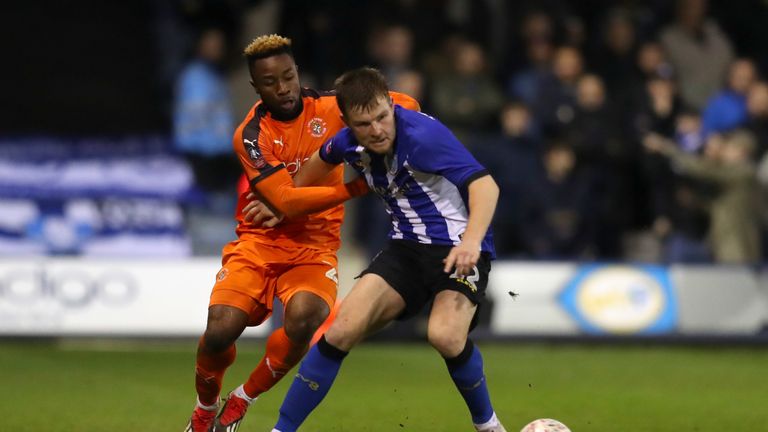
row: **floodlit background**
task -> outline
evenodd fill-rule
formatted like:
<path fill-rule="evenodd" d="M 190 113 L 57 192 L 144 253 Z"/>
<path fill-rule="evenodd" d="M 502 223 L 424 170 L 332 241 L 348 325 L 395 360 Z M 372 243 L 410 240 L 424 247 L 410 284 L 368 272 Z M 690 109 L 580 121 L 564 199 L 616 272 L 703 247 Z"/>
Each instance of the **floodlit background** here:
<path fill-rule="evenodd" d="M 208 296 L 220 264 L 220 249 L 234 237 L 235 188 L 241 170 L 231 151 L 231 133 L 257 100 L 240 51 L 256 36 L 276 32 L 291 38 L 303 85 L 326 90 L 344 70 L 365 65 L 381 68 L 392 88 L 418 98 L 424 111 L 443 121 L 490 171 L 503 191 L 492 228 L 500 258 L 495 263 L 475 339 L 486 352 L 486 369 L 497 412 L 512 432 L 536 417 L 556 417 L 576 431 L 680 431 L 761 430 L 768 419 L 764 409 L 768 331 L 767 212 L 768 158 L 768 2 L 761 0 L 509 0 L 393 0 L 389 1 L 165 0 L 52 2 L 29 0 L 0 5 L 0 53 L 0 360 L 0 430 L 61 431 L 182 429 L 194 403 L 193 369 L 196 340 L 204 329 Z M 436 353 L 424 344 L 424 315 L 386 330 L 350 355 L 335 390 L 308 423 L 308 431 L 462 431 L 472 427 Z M 389 223 L 376 198 L 366 197 L 347 203 L 340 263 L 342 297 L 385 240 Z M 279 313 L 263 327 L 248 330 L 224 387 L 235 387 L 262 356 L 262 339 L 280 320 Z M 241 431 L 270 430 L 287 380 L 257 402 Z"/>

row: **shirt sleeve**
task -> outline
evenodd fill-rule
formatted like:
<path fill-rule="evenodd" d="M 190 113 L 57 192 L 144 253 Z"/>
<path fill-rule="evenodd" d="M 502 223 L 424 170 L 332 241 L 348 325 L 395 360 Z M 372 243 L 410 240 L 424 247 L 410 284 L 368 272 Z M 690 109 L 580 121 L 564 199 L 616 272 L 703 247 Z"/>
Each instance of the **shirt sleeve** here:
<path fill-rule="evenodd" d="M 269 147 L 258 144 L 263 138 L 259 136 L 254 136 L 250 140 L 243 135 L 243 128 L 239 128 L 234 137 L 234 147 L 248 179 L 251 190 L 270 207 L 289 218 L 300 216 L 325 210 L 332 208 L 355 196 L 361 195 L 367 192 L 367 186 L 359 181 L 331 186 L 305 187 L 299 188 L 295 187 L 292 179 L 282 163 L 277 160 L 272 154 Z"/>
<path fill-rule="evenodd" d="M 421 108 L 419 102 L 410 96 L 402 93 L 394 92 L 390 92 L 390 96 L 392 97 L 394 103 L 403 107 L 404 108 L 415 111 L 421 111 Z"/>
<path fill-rule="evenodd" d="M 419 171 L 438 174 L 446 178 L 458 187 L 466 187 L 471 181 L 489 174 L 486 168 L 478 162 L 465 146 L 444 125 L 429 116 L 427 127 L 410 137 L 417 142 L 409 161 L 410 165 L 415 169 Z"/>
<path fill-rule="evenodd" d="M 344 129 L 332 137 L 321 146 L 319 150 L 319 156 L 324 162 L 335 165 L 341 164 L 344 160 L 344 154 L 348 146 L 349 141 L 348 136 L 348 129 Z"/>
<path fill-rule="evenodd" d="M 266 135 L 259 130 L 259 128 L 248 123 L 240 126 L 236 131 L 233 138 L 233 147 L 242 167 L 248 179 L 250 184 L 267 177 L 277 171 L 285 167 L 275 156 L 273 150 L 273 145 Z"/>

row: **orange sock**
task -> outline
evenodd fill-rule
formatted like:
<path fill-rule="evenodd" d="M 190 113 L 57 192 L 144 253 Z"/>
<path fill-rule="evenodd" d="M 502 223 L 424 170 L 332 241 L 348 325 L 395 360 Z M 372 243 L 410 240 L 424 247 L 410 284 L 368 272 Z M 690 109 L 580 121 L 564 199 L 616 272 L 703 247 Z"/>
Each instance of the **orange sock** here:
<path fill-rule="evenodd" d="M 267 340 L 265 354 L 244 385 L 243 389 L 249 397 L 254 398 L 273 387 L 289 370 L 299 362 L 307 350 L 308 346 L 304 346 L 298 345 L 291 341 L 286 334 L 283 326 L 272 333 Z"/>
<path fill-rule="evenodd" d="M 233 343 L 228 349 L 221 353 L 213 354 L 204 352 L 201 348 L 198 349 L 195 372 L 196 374 L 196 389 L 200 403 L 207 405 L 212 405 L 216 404 L 221 390 L 223 377 L 226 370 L 234 361 L 236 356 L 236 348 Z M 200 338 L 199 347 L 202 345 L 204 339 Z"/>

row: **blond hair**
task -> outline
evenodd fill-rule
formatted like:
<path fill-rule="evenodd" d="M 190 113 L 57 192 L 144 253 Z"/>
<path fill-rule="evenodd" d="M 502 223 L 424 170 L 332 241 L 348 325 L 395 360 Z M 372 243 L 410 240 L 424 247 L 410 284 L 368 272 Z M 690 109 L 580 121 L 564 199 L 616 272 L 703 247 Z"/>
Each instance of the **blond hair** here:
<path fill-rule="evenodd" d="M 285 53 L 292 56 L 290 39 L 276 34 L 271 34 L 269 35 L 263 35 L 256 38 L 245 48 L 243 53 L 249 62 L 255 60 L 268 57 L 279 54 Z"/>

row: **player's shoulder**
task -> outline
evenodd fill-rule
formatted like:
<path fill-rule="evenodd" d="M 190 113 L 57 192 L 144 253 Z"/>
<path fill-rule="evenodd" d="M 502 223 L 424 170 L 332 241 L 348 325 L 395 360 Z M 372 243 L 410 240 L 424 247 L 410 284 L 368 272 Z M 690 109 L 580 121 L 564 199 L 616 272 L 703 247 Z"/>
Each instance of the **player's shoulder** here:
<path fill-rule="evenodd" d="M 345 148 L 358 145 L 353 133 L 348 127 L 340 129 L 333 137 L 329 139 L 329 142 L 333 142 L 337 145 Z"/>
<path fill-rule="evenodd" d="M 406 94 L 393 91 L 388 92 L 394 103 L 408 109 L 420 111 L 421 107 L 418 101 L 412 97 Z"/>
<path fill-rule="evenodd" d="M 435 118 L 419 111 L 412 110 L 402 107 L 396 107 L 396 112 L 397 120 L 402 126 L 402 131 L 411 137 L 421 140 L 430 138 L 434 134 L 440 135 L 448 131 L 446 127 L 439 121 Z"/>
<path fill-rule="evenodd" d="M 258 139 L 262 129 L 265 127 L 263 123 L 269 121 L 266 106 L 259 100 L 248 113 L 237 129 L 237 133 L 241 135 L 243 139 L 253 140 Z"/>
<path fill-rule="evenodd" d="M 327 91 L 310 88 L 301 88 L 301 96 L 305 104 L 313 104 L 317 107 L 316 109 L 321 111 L 326 110 L 330 110 L 337 111 L 336 102 L 336 95 L 335 91 Z"/>

